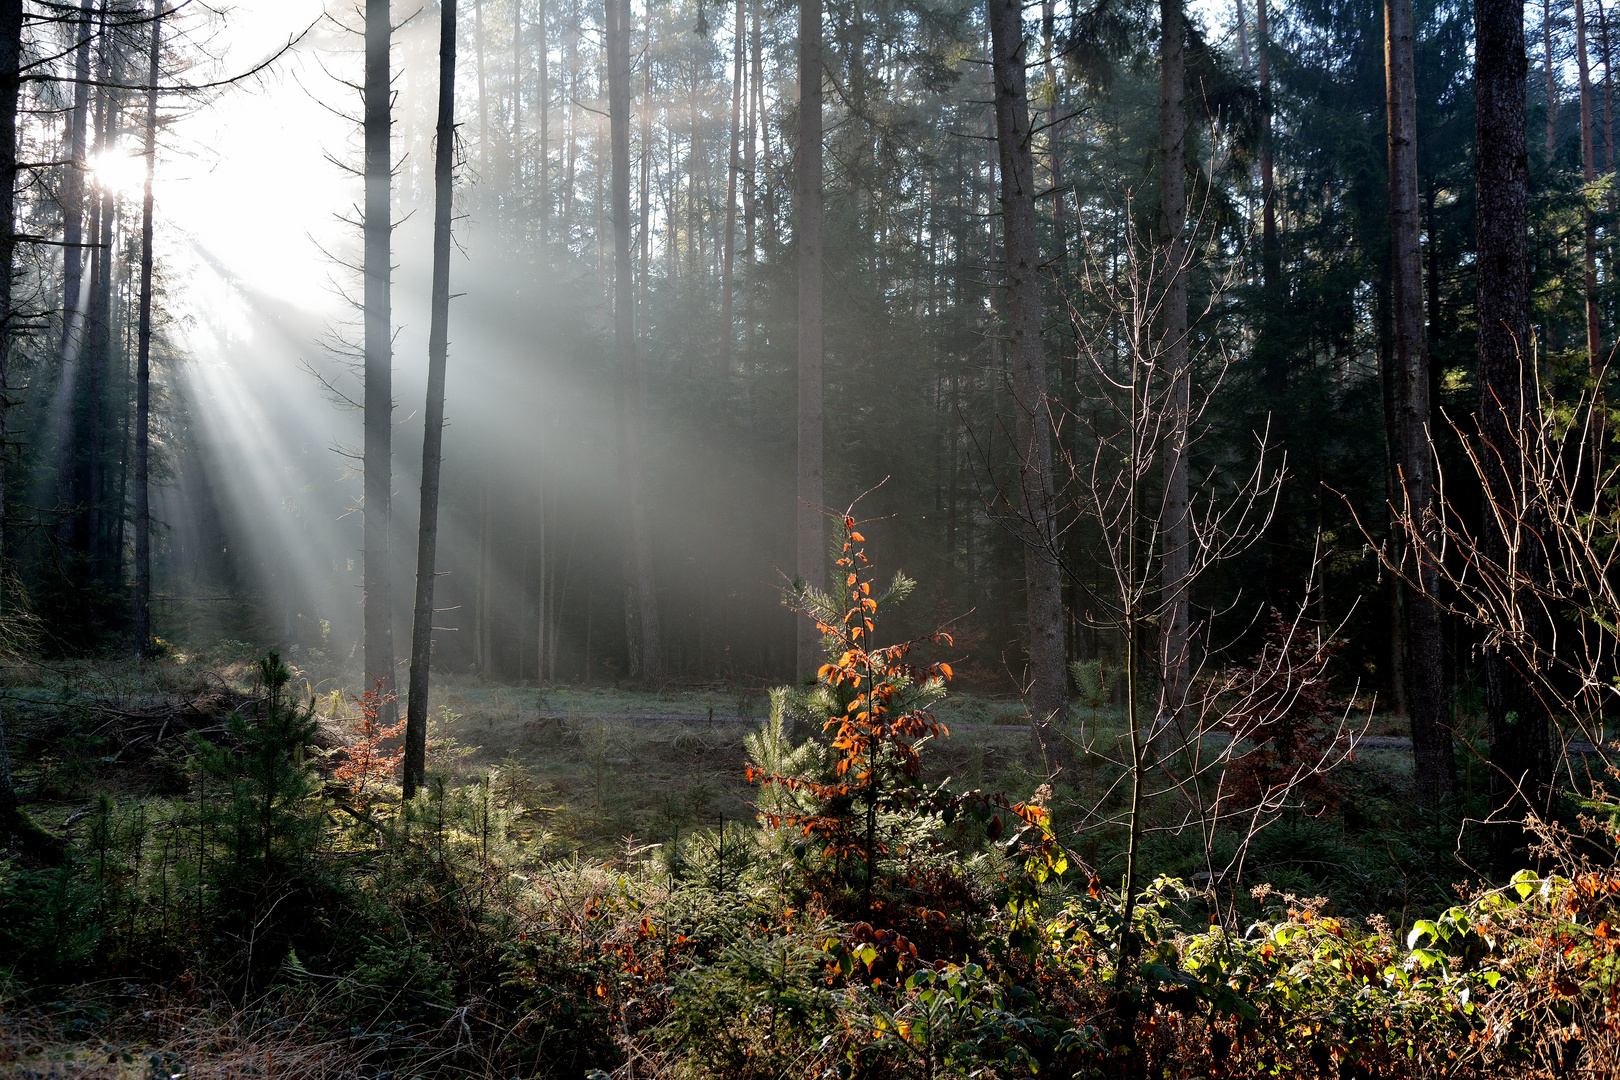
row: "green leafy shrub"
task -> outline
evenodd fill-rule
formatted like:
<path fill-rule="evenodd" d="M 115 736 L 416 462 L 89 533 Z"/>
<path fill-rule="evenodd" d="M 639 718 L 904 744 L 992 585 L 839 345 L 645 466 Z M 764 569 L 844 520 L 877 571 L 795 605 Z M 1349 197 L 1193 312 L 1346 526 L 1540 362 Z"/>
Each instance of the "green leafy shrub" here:
<path fill-rule="evenodd" d="M 450 969 L 421 941 L 402 940 L 397 933 L 388 937 L 368 933 L 366 947 L 344 982 L 348 998 L 347 1007 L 355 1013 L 372 1014 L 372 1024 L 396 1023 L 416 1027 L 436 1027 L 442 1024 L 454 1010 L 455 997 Z"/>
<path fill-rule="evenodd" d="M 826 984 L 826 954 L 804 934 L 781 933 L 742 937 L 724 946 L 706 964 L 692 966 L 675 979 L 667 1018 L 657 1031 L 662 1045 L 681 1051 L 680 1074 L 694 1078 L 720 1076 L 757 1080 L 794 1074 L 818 1049 L 818 1035 L 833 1021 L 835 999 Z"/>

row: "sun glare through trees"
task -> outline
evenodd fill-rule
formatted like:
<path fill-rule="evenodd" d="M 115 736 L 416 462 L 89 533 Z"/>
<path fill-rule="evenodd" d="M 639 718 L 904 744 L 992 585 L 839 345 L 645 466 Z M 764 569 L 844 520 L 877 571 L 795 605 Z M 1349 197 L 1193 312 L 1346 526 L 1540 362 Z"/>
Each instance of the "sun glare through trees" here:
<path fill-rule="evenodd" d="M 1620 417 L 1610 405 L 1620 306 L 1611 24 L 1605 0 L 1085 0 L 0 0 L 0 878 L 0 1075 L 36 1078 L 770 1080 L 1616 1077 L 1620 1071 Z"/>

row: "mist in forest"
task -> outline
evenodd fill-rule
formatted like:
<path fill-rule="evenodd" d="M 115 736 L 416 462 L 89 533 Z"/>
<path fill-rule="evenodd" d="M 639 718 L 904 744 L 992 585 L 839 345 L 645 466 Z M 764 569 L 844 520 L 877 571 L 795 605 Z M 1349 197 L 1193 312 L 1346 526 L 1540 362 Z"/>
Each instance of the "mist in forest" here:
<path fill-rule="evenodd" d="M 1266 529 L 1169 598 L 1178 648 L 1218 667 L 1253 651 L 1274 608 L 1343 631 L 1342 675 L 1402 700 L 1401 602 L 1364 549 L 1386 531 L 1395 414 L 1381 179 L 1319 183 L 1334 161 L 1382 155 L 1380 16 L 1372 9 L 1271 11 L 1271 46 L 1337 74 L 1325 83 L 1261 64 L 1260 25 L 1225 4 L 1189 8 L 1181 70 L 1186 331 L 1164 331 L 1160 12 L 1140 3 L 1096 15 L 1058 3 L 1027 10 L 1022 28 L 1031 197 L 1026 238 L 1008 222 L 987 12 L 965 1 L 830 6 L 823 15 L 819 420 L 804 415 L 799 13 L 760 0 L 635 2 L 626 9 L 629 291 L 616 283 L 607 11 L 582 0 L 462 0 L 457 13 L 446 405 L 432 645 L 434 670 L 506 682 L 779 684 L 814 672 L 790 594 L 826 571 L 835 529 L 809 541 L 804 511 L 856 514 L 884 575 L 902 570 L 920 584 L 888 622 L 898 636 L 950 625 L 962 685 L 1015 696 L 1045 684 L 1044 713 L 1063 706 L 1068 662 L 1115 664 L 1158 631 L 1127 629 L 1109 546 L 1120 528 L 1085 506 L 1086 483 L 1136 472 L 1143 499 L 1263 497 Z M 151 633 L 178 649 L 238 640 L 360 669 L 364 656 L 364 4 L 305 1 L 165 13 L 155 111 Z M 107 340 L 90 361 L 72 360 L 71 244 L 20 247 L 19 291 L 38 320 L 16 344 L 9 540 L 19 583 L 46 619 L 47 647 L 68 653 L 113 647 L 132 633 L 134 364 L 143 161 L 145 8 L 113 5 L 80 21 L 32 25 L 27 43 L 56 73 L 24 95 L 19 152 L 43 162 L 72 159 L 81 138 L 91 197 L 109 222 Z M 395 683 L 409 661 L 430 321 L 441 6 L 392 7 L 389 111 L 392 417 L 386 537 Z M 1177 481 L 1162 445 L 1119 456 L 1128 402 L 1175 335 L 1198 408 Z M 1472 281 L 1466 268 L 1427 285 L 1436 404 L 1470 399 Z M 1420 163 L 1428 260 L 1456 260 L 1473 212 L 1454 180 L 1470 152 L 1467 138 L 1426 142 Z M 1466 62 L 1449 8 L 1422 24 L 1420 122 L 1461 132 Z M 25 232 L 67 235 L 73 169 L 53 169 L 20 196 Z M 639 404 L 628 404 L 614 313 L 629 309 Z M 820 496 L 808 499 L 800 452 L 811 428 L 822 436 Z M 1040 280 L 1016 284 L 1008 250 L 1033 243 Z M 1168 551 L 1198 546 L 1147 538 L 1138 594 Z M 1038 354 L 1041 404 L 1019 382 Z M 1033 289 L 1038 344 L 1021 328 Z M 1054 459 L 1033 469 L 1033 429 Z"/>
<path fill-rule="evenodd" d="M 1620 469 L 1614 465 L 1620 238 L 1609 11 L 1601 2 L 1361 0 L 240 0 L 0 0 L 0 365 L 0 1063 L 35 1074 L 151 1066 L 152 1075 L 765 1076 L 1620 1075 L 1613 992 L 1620 804 L 1603 788 L 1620 752 Z"/>
<path fill-rule="evenodd" d="M 175 123 L 168 136 L 176 158 L 159 176 L 159 207 L 176 215 L 161 254 L 176 282 L 172 390 L 190 440 L 175 445 L 174 472 L 154 501 L 164 537 L 156 561 L 157 633 L 184 641 L 203 628 L 354 658 L 360 642 L 361 537 L 356 287 L 358 178 L 353 174 L 358 112 L 359 42 L 313 4 L 230 20 L 212 40 L 221 68 L 246 67 L 275 43 L 312 27 L 264 78 Z M 434 661 L 445 670 L 515 680 L 615 681 L 627 677 L 622 515 L 615 461 L 609 298 L 590 233 L 601 226 L 603 120 L 584 104 L 551 119 L 571 132 L 578 240 L 541 239 L 532 174 L 521 210 L 512 211 L 509 118 L 488 123 L 489 174 L 480 154 L 476 103 L 462 103 L 449 389 Z M 784 571 L 792 574 L 792 449 L 781 417 L 762 431 L 756 403 L 742 422 L 717 407 L 711 361 L 700 342 L 673 341 L 653 350 L 671 393 L 697 408 L 658 410 L 651 436 L 660 581 L 671 672 L 690 679 L 779 678 L 791 670 L 792 616 L 779 604 Z M 426 10 L 396 31 L 395 423 L 393 536 L 397 642 L 408 641 L 428 315 L 431 136 L 438 26 Z M 773 372 L 758 385 L 718 388 L 737 399 L 773 395 L 783 405 Z M 511 60 L 492 46 L 497 29 L 511 42 L 491 3 L 489 68 Z M 570 154 L 560 131 L 552 156 Z M 477 87 L 474 60 L 462 85 Z"/>
<path fill-rule="evenodd" d="M 359 661 L 361 593 L 359 219 L 360 18 L 352 9 L 308 3 L 243 9 L 198 33 L 197 50 L 217 72 L 246 71 L 287 39 L 297 43 L 263 72 L 200 109 L 179 111 L 164 131 L 157 186 L 159 250 L 173 362 L 163 377 L 176 420 L 166 479 L 155 491 L 155 632 L 177 642 L 240 637 Z M 489 3 L 462 6 L 455 238 L 435 667 L 507 680 L 618 681 L 637 674 L 626 613 L 625 512 L 617 460 L 601 13 L 587 6 Z M 793 675 L 794 619 L 781 600 L 796 573 L 792 178 L 793 27 L 766 9 L 744 12 L 744 80 L 754 177 L 733 181 L 733 330 L 728 372 L 718 368 L 735 8 L 653 6 L 650 46 L 636 9 L 633 171 L 638 335 L 648 379 L 647 487 L 667 678 L 775 682 Z M 887 566 L 919 577 L 924 588 L 908 613 L 917 624 L 969 613 L 970 671 L 1006 692 L 1019 687 L 1017 607 L 996 594 L 1016 579 L 1018 542 L 998 510 L 989 462 L 1008 439 L 986 269 L 996 236 L 944 236 L 985 214 L 993 198 L 988 161 L 966 167 L 953 200 L 901 178 L 928 153 L 974 150 L 909 120 L 888 136 L 867 134 L 870 168 L 850 184 L 913 187 L 893 209 L 869 192 L 844 204 L 829 190 L 827 506 L 840 512 L 859 494 Z M 428 316 L 437 21 L 430 6 L 394 31 L 394 403 L 392 563 L 397 663 L 408 640 Z M 979 72 L 966 64 L 953 80 L 928 72 L 938 114 L 976 111 Z M 875 224 L 913 266 L 861 250 Z M 538 41 L 546 21 L 544 88 Z M 909 220 L 876 225 L 897 209 Z"/>

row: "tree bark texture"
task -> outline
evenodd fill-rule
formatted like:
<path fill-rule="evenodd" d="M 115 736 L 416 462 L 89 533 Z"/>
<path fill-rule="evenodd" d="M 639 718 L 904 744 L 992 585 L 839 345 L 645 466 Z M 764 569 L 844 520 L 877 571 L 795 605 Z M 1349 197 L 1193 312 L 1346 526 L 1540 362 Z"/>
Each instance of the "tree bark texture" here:
<path fill-rule="evenodd" d="M 611 206 L 614 246 L 614 335 L 619 367 L 620 478 L 624 489 L 630 527 L 631 571 L 634 576 L 640 652 L 640 677 L 645 684 L 657 686 L 662 680 L 658 606 L 645 502 L 645 441 L 640 363 L 635 328 L 635 280 L 631 252 L 630 171 L 630 109 L 629 0 L 606 0 L 611 158 Z"/>
<path fill-rule="evenodd" d="M 1262 284 L 1268 292 L 1278 285 L 1280 274 L 1280 252 L 1275 205 L 1274 174 L 1272 148 L 1272 108 L 1269 51 L 1268 0 L 1257 0 L 1257 35 L 1260 112 L 1259 156 L 1262 193 Z"/>
<path fill-rule="evenodd" d="M 1536 390 L 1530 332 L 1528 173 L 1525 100 L 1528 68 L 1521 6 L 1513 0 L 1475 0 L 1476 196 L 1479 420 L 1487 469 L 1488 497 L 1511 506 L 1521 501 L 1519 443 L 1527 410 L 1534 406 Z M 1534 807 L 1543 810 L 1553 768 L 1546 715 L 1530 683 L 1509 656 L 1498 650 L 1486 653 L 1486 704 L 1491 737 L 1491 783 L 1494 808 L 1512 822 Z M 1497 874 L 1510 873 L 1525 860 L 1523 829 L 1506 824 L 1491 830 L 1492 862 Z M 1509 542 L 1486 511 L 1480 527 L 1484 556 L 1505 566 Z M 1537 575 L 1539 553 L 1533 545 L 1516 553 L 1524 572 Z"/>
<path fill-rule="evenodd" d="M 643 63 L 643 106 L 640 117 L 639 174 L 639 242 L 637 324 L 638 347 L 644 345 L 648 327 L 651 266 L 651 192 L 654 145 L 652 130 L 652 77 L 654 65 L 651 61 L 653 42 L 652 20 L 647 19 L 644 26 L 643 39 L 644 55 L 650 58 Z"/>
<path fill-rule="evenodd" d="M 486 178 L 489 174 L 489 149 L 487 80 L 483 18 L 483 0 L 474 0 L 474 38 L 477 85 L 478 89 L 479 153 L 480 173 Z"/>
<path fill-rule="evenodd" d="M 366 0 L 364 104 L 364 176 L 363 263 L 364 285 L 363 505 L 364 513 L 363 568 L 364 676 L 366 690 L 376 689 L 381 697 L 379 722 L 390 726 L 397 714 L 394 690 L 394 660 L 390 561 L 392 392 L 391 383 L 391 168 L 390 0 Z"/>
<path fill-rule="evenodd" d="M 438 522 L 448 340 L 449 280 L 453 202 L 454 122 L 457 0 L 441 0 L 440 78 L 435 151 L 435 195 L 428 376 L 426 392 L 416 578 L 403 765 L 404 797 L 409 800 L 424 781 L 432 644 Z"/>
<path fill-rule="evenodd" d="M 1182 0 L 1161 0 L 1160 243 L 1165 264 L 1164 291 L 1160 330 L 1168 388 L 1165 405 L 1170 414 L 1163 448 L 1164 506 L 1161 529 L 1162 561 L 1161 565 L 1160 666 L 1164 692 L 1164 714 L 1156 719 L 1165 726 L 1160 750 L 1170 750 L 1186 698 L 1189 676 L 1189 606 L 1190 536 L 1187 449 L 1191 394 L 1188 348 L 1188 307 L 1186 223 L 1187 209 L 1185 146 L 1185 24 Z"/>
<path fill-rule="evenodd" d="M 745 46 L 745 6 L 741 0 L 737 0 L 733 52 L 734 65 L 731 110 L 725 222 L 722 251 L 723 260 L 721 290 L 721 334 L 718 357 L 718 373 L 723 377 L 730 375 L 732 370 L 733 322 L 733 281 L 738 184 L 740 169 L 740 145 Z"/>
<path fill-rule="evenodd" d="M 1385 44 L 1388 176 L 1390 205 L 1393 345 L 1397 380 L 1397 430 L 1402 495 L 1412 517 L 1425 532 L 1425 543 L 1411 545 L 1424 593 L 1405 605 L 1410 660 L 1408 694 L 1418 803 L 1433 810 L 1452 793 L 1455 780 L 1451 736 L 1442 726 L 1444 702 L 1442 621 L 1440 609 L 1430 599 L 1438 590 L 1438 569 L 1424 552 L 1438 550 L 1434 512 L 1434 461 L 1430 435 L 1430 387 L 1425 336 L 1418 187 L 1412 0 L 1385 0 Z"/>
<path fill-rule="evenodd" d="M 1605 172 L 1613 172 L 1615 168 L 1613 139 L 1612 64 L 1611 42 L 1605 7 L 1602 0 L 1596 0 L 1598 8 L 1601 42 L 1604 67 L 1604 128 Z M 1612 205 L 1613 198 L 1611 194 L 1610 200 Z"/>
<path fill-rule="evenodd" d="M 70 363 L 69 350 L 73 350 L 76 359 L 78 333 L 83 314 L 83 226 L 85 181 L 88 170 L 86 159 L 90 90 L 90 56 L 93 37 L 93 0 L 81 0 L 78 18 L 78 42 L 75 50 L 73 104 L 69 122 L 68 158 L 62 179 L 61 196 L 64 247 L 63 296 L 63 349 L 64 365 Z"/>
<path fill-rule="evenodd" d="M 155 147 L 161 43 L 161 21 L 165 0 L 153 0 L 147 91 L 144 149 L 146 172 L 143 194 L 137 345 L 134 453 L 135 607 L 135 642 L 138 655 L 144 656 L 152 640 L 151 609 L 150 479 L 149 474 L 150 412 L 150 358 L 152 327 Z"/>
<path fill-rule="evenodd" d="M 986 0 L 992 43 L 992 64 L 1005 262 L 1005 313 L 1007 329 L 1007 360 L 1011 369 L 1019 499 L 1023 522 L 1032 737 L 1038 750 L 1045 745 L 1044 728 L 1067 720 L 1067 693 L 1060 569 L 1055 548 L 1050 410 L 1042 329 L 1041 264 L 1034 201 L 1034 172 L 1026 78 L 1025 39 L 1021 4 L 1016 0 Z"/>
<path fill-rule="evenodd" d="M 81 381 L 86 372 L 86 345 L 92 352 L 88 360 L 89 378 L 93 379 L 96 360 L 94 352 L 99 340 L 93 317 L 99 301 L 95 290 L 99 281 L 101 220 L 105 202 L 97 192 L 85 207 L 90 153 L 100 153 L 108 94 L 103 84 L 92 96 L 93 83 L 106 84 L 109 45 L 105 31 L 106 10 L 96 13 L 92 0 L 82 0 L 80 12 L 80 38 L 75 65 L 76 79 L 82 62 L 85 81 L 76 84 L 74 113 L 70 134 L 70 169 L 77 169 L 77 188 L 67 193 L 65 234 L 71 229 L 78 261 L 72 266 L 73 280 L 64 284 L 64 343 L 58 391 L 57 484 L 58 519 L 55 532 L 58 550 L 65 556 L 88 549 L 85 508 L 88 496 L 82 451 L 85 443 Z M 97 78 L 91 79 L 92 50 L 99 50 Z M 81 104 L 77 91 L 85 92 Z"/>
<path fill-rule="evenodd" d="M 1594 116 L 1584 0 L 1574 0 L 1579 101 L 1579 114 L 1583 176 L 1585 184 L 1589 187 L 1596 181 L 1596 166 L 1594 140 Z M 1596 221 L 1589 201 L 1583 197 L 1583 253 L 1586 337 L 1589 371 L 1595 380 L 1603 363 L 1596 265 Z"/>
<path fill-rule="evenodd" d="M 1551 0 L 1543 0 L 1543 39 L 1547 110 L 1545 140 L 1545 150 L 1550 160 L 1556 150 L 1556 127 L 1558 107 L 1556 72 L 1553 55 L 1553 29 L 1551 11 Z"/>
<path fill-rule="evenodd" d="M 537 14 L 538 41 L 536 47 L 538 72 L 536 109 L 539 133 L 539 150 L 536 170 L 538 194 L 540 237 L 543 244 L 548 239 L 551 208 L 550 136 L 550 91 L 548 14 L 546 0 L 541 0 Z"/>
<path fill-rule="evenodd" d="M 1050 95 L 1047 111 L 1048 166 L 1053 197 L 1052 217 L 1053 221 L 1052 251 L 1057 271 L 1060 275 L 1067 270 L 1067 241 L 1065 195 L 1063 180 L 1063 151 L 1068 125 L 1061 112 L 1064 106 L 1054 65 L 1055 25 L 1055 0 L 1043 0 L 1042 8 L 1044 69 Z"/>
<path fill-rule="evenodd" d="M 17 169 L 17 120 L 19 104 L 23 0 L 0 0 L 0 495 L 5 491 L 5 449 L 7 437 L 8 380 L 12 333 L 12 280 L 16 242 L 15 193 Z M 4 716 L 0 712 L 0 822 L 10 817 L 18 804 L 5 735 Z M 0 497 L 0 581 L 6 566 L 4 499 Z"/>
<path fill-rule="evenodd" d="M 822 121 L 823 37 L 821 0 L 799 0 L 799 63 L 798 145 L 795 163 L 795 239 L 798 263 L 798 424 L 796 537 L 796 573 L 803 584 L 820 590 L 826 587 L 827 550 L 824 536 L 823 439 L 823 300 L 822 283 L 823 229 Z M 797 669 L 801 680 L 813 677 L 823 662 L 821 635 L 809 619 L 799 619 L 797 627 Z"/>
<path fill-rule="evenodd" d="M 1379 388 L 1384 447 L 1384 484 L 1392 558 L 1401 559 L 1404 548 L 1402 535 L 1397 527 L 1401 487 L 1399 463 L 1401 446 L 1397 388 L 1399 377 L 1393 341 L 1392 290 L 1385 281 L 1381 281 L 1377 293 Z M 1392 575 L 1383 583 L 1388 596 L 1389 635 L 1388 652 L 1389 673 L 1386 687 L 1394 715 L 1410 718 L 1407 688 L 1408 652 L 1406 642 L 1408 591 L 1398 576 Z"/>
<path fill-rule="evenodd" d="M 521 203 L 523 180 L 522 98 L 523 86 L 522 9 L 524 0 L 513 0 L 513 67 L 512 102 L 511 183 L 509 187 L 517 203 Z"/>
<path fill-rule="evenodd" d="M 106 381 L 112 345 L 112 290 L 113 240 L 119 201 L 105 185 L 98 185 L 95 198 L 91 302 L 87 329 L 89 350 L 81 418 L 82 438 L 75 443 L 83 466 L 78 471 L 80 493 L 72 517 L 75 530 L 75 549 L 85 556 L 84 568 L 92 579 L 107 583 L 107 551 L 102 527 Z M 121 44 L 111 31 L 112 12 L 103 5 L 100 30 L 98 76 L 95 153 L 98 159 L 112 149 L 118 129 L 121 97 L 111 90 L 115 53 L 122 53 Z"/>

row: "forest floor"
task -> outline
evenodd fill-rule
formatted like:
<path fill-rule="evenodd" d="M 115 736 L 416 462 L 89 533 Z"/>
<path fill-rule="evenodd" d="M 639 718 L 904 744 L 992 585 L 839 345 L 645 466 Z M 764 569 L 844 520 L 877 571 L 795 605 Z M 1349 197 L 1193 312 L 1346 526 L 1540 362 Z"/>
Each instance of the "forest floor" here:
<path fill-rule="evenodd" d="M 756 790 L 745 778 L 745 738 L 766 720 L 770 698 L 759 689 L 713 686 L 648 691 L 618 687 L 512 686 L 466 677 L 435 678 L 431 696 L 429 767 L 461 784 L 491 771 L 532 788 L 530 803 L 541 806 L 525 827 L 557 853 L 602 857 L 630 842 L 661 843 L 726 822 L 752 822 Z M 148 665 L 76 662 L 15 665 L 6 674 L 3 703 L 22 743 L 15 765 L 36 819 L 54 831 L 70 826 L 98 790 L 131 799 L 163 790 L 167 747 L 178 753 L 184 733 L 224 717 L 181 718 L 187 707 L 218 712 L 254 692 L 247 664 L 229 657 L 198 657 L 185 662 Z M 927 780 L 1026 796 L 1047 777 L 1045 765 L 1032 755 L 1026 712 L 1017 698 L 954 692 L 932 708 L 951 734 L 934 742 L 925 755 Z M 1126 729 L 1123 707 L 1081 705 L 1059 735 L 1069 741 L 1078 761 L 1066 785 L 1076 802 L 1091 802 L 1110 780 L 1107 758 L 1121 756 Z M 1409 783 L 1410 765 L 1400 718 L 1359 713 L 1347 719 L 1345 730 L 1368 741 L 1354 755 L 1355 771 L 1398 789 Z M 357 675 L 311 669 L 298 671 L 301 694 L 314 700 L 331 746 L 343 745 L 352 733 Z M 127 745 L 135 729 L 145 730 L 144 743 Z M 43 753 L 26 752 L 30 737 Z"/>
<path fill-rule="evenodd" d="M 769 699 L 762 692 L 719 687 L 646 691 L 568 687 L 522 688 L 449 678 L 434 686 L 431 767 L 465 778 L 490 769 L 519 769 L 540 788 L 540 800 L 548 809 L 543 827 L 557 845 L 601 856 L 630 840 L 658 843 L 726 821 L 753 821 L 755 788 L 746 781 L 744 738 L 766 720 Z M 927 781 L 1027 796 L 1046 777 L 1046 770 L 1032 757 L 1027 715 L 1017 699 L 953 693 L 931 710 L 951 733 L 931 745 L 924 756 Z M 1410 774 L 1404 727 L 1397 718 L 1362 718 L 1346 728 L 1369 741 L 1355 756 L 1359 764 L 1403 785 Z M 1076 708 L 1062 735 L 1102 756 L 1114 757 L 1124 753 L 1125 724 L 1123 707 Z M 1094 797 L 1112 771 L 1083 755 L 1072 784 L 1076 797 Z"/>
<path fill-rule="evenodd" d="M 761 691 L 728 687 L 672 688 L 657 692 L 603 687 L 514 687 L 461 676 L 435 679 L 430 708 L 430 767 L 462 783 L 492 770 L 532 785 L 542 809 L 529 824 L 561 850 L 603 856 L 629 837 L 655 843 L 724 821 L 752 821 L 752 788 L 744 778 L 744 738 L 766 720 L 770 699 Z M 4 674 L 3 696 L 20 785 L 36 819 L 53 832 L 69 828 L 99 790 L 126 799 L 164 793 L 171 765 L 191 730 L 206 736 L 218 732 L 230 707 L 255 693 L 247 663 L 228 657 L 208 657 L 137 667 L 134 663 L 76 662 L 13 664 Z M 1029 737 L 1019 701 L 967 694 L 946 699 L 936 711 L 959 734 L 936 747 L 931 770 L 971 784 L 1003 784 L 1026 789 L 1024 755 Z M 330 747 L 344 744 L 352 734 L 359 677 L 312 668 L 297 671 L 300 695 L 314 700 Z"/>
<path fill-rule="evenodd" d="M 745 737 L 763 723 L 769 710 L 766 694 L 724 688 L 667 690 L 661 693 L 564 687 L 518 688 L 447 679 L 434 690 L 431 766 L 458 776 L 518 767 L 540 789 L 539 800 L 546 808 L 543 825 L 557 843 L 595 855 L 632 837 L 643 842 L 664 842 L 690 829 L 753 819 L 755 789 L 745 779 Z M 930 749 L 930 774 L 972 786 L 994 786 L 1027 791 L 1033 787 L 1024 760 L 1030 737 L 1019 702 L 963 695 L 943 702 L 937 716 L 958 733 Z"/>
<path fill-rule="evenodd" d="M 723 875 L 727 837 L 753 827 L 758 789 L 746 780 L 747 739 L 770 711 L 770 696 L 756 688 L 672 687 L 660 692 L 603 687 L 499 685 L 468 677 L 436 678 L 430 708 L 430 769 L 459 789 L 491 776 L 532 861 L 598 868 L 703 856 L 718 841 Z M 1 694 L 26 809 L 46 830 L 83 848 L 103 793 L 125 807 L 188 798 L 188 732 L 215 739 L 229 711 L 257 695 L 248 657 L 208 656 L 152 664 L 68 662 L 8 664 Z M 1454 855 L 1456 833 L 1412 818 L 1410 754 L 1400 721 L 1360 709 L 1348 711 L 1345 727 L 1368 739 L 1333 777 L 1330 795 L 1317 812 L 1289 814 L 1253 842 L 1246 875 L 1303 897 L 1331 896 L 1338 912 L 1385 917 L 1397 929 L 1450 903 L 1452 885 L 1472 875 Z M 204 985 L 139 985 L 114 979 L 52 990 L 59 997 L 7 1017 L 7 987 L 0 981 L 0 1076 L 131 1078 L 170 1075 L 166 1062 L 186 1060 L 188 1077 L 248 1075 L 284 1052 L 281 1034 L 231 1010 L 210 1014 Z M 951 732 L 925 748 L 925 780 L 1026 799 L 1049 775 L 1032 753 L 1026 715 L 1016 698 L 953 692 L 933 709 Z M 1128 789 L 1119 783 L 1125 724 L 1121 707 L 1080 705 L 1059 735 L 1089 750 L 1058 776 L 1051 807 L 1056 828 L 1088 864 L 1110 873 L 1119 860 L 1117 829 L 1105 824 Z M 311 664 L 296 671 L 293 686 L 319 712 L 321 753 L 353 743 L 357 676 Z M 1210 880 L 1204 841 L 1165 817 L 1143 838 L 1144 875 Z M 345 1053 L 334 1043 L 304 1046 L 304 1053 Z M 1461 729 L 1477 742 L 1477 720 Z"/>

